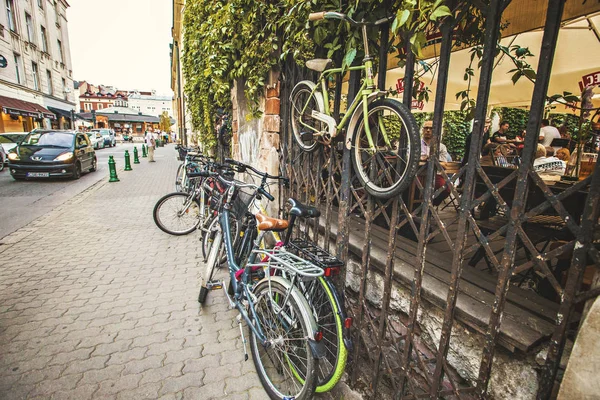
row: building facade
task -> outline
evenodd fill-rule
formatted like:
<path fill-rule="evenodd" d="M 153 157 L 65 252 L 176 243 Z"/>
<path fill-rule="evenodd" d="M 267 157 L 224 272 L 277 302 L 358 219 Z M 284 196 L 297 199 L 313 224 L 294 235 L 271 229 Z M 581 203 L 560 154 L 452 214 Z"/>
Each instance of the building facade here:
<path fill-rule="evenodd" d="M 0 69 L 0 132 L 19 131 L 28 131 L 38 127 L 66 129 L 71 127 L 72 113 L 75 109 L 76 96 L 73 89 L 72 68 L 66 12 L 69 5 L 66 0 L 2 0 L 2 12 L 0 12 L 0 56 L 6 60 L 6 67 Z"/>
<path fill-rule="evenodd" d="M 157 95 L 155 91 L 149 92 L 140 92 L 136 91 L 128 95 L 128 107 L 132 108 L 145 115 L 150 115 L 158 117 L 166 111 L 170 117 L 173 115 L 172 104 L 173 99 L 172 96 Z"/>
<path fill-rule="evenodd" d="M 181 59 L 183 52 L 184 45 L 183 40 L 183 11 L 185 4 L 185 0 L 173 0 L 173 15 L 172 38 L 171 50 L 170 54 L 171 60 L 171 88 L 174 93 L 172 103 L 173 117 L 177 120 L 174 128 L 180 141 L 185 145 L 192 144 L 193 132 L 191 124 L 191 118 L 188 114 L 183 90 L 184 86 L 184 79 L 181 64 Z"/>

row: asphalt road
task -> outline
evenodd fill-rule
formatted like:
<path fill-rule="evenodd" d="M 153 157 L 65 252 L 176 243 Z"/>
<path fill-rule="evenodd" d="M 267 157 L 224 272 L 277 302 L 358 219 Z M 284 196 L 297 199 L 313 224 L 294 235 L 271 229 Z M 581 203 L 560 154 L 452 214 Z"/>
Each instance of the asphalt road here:
<path fill-rule="evenodd" d="M 71 198 L 85 190 L 102 179 L 108 179 L 109 172 L 108 167 L 108 157 L 113 155 L 117 163 L 117 170 L 124 168 L 124 151 L 129 150 L 133 164 L 133 144 L 117 144 L 116 147 L 97 150 L 96 154 L 98 162 L 98 168 L 96 172 L 90 173 L 84 173 L 80 179 L 75 181 L 70 179 L 43 179 L 20 181 L 15 181 L 11 176 L 7 167 L 0 173 L 0 241 L 4 237 L 55 208 Z M 137 146 L 141 159 L 141 142 Z"/>

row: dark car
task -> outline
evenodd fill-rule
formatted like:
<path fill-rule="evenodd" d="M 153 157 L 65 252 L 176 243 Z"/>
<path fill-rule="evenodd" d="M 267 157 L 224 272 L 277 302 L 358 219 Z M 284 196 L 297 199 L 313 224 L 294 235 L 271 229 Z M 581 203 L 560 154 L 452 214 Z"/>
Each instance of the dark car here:
<path fill-rule="evenodd" d="M 70 177 L 77 180 L 81 175 L 82 171 L 96 171 L 97 161 L 95 153 L 90 141 L 84 133 L 70 131 L 50 130 L 34 130 L 26 136 L 20 144 L 8 153 L 9 163 L 8 167 L 13 178 L 17 180 L 29 178 Z"/>

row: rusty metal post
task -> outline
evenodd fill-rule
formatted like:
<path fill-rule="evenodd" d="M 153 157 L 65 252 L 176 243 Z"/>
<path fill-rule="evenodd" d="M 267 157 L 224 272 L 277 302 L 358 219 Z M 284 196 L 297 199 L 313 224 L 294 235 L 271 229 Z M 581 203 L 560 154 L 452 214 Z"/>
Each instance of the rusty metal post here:
<path fill-rule="evenodd" d="M 485 28 L 484 46 L 476 105 L 474 126 L 471 138 L 470 150 L 465 181 L 460 204 L 455 250 L 453 254 L 451 277 L 447 298 L 443 325 L 437 353 L 435 369 L 430 393 L 431 397 L 440 397 L 441 383 L 443 379 L 443 368 L 448 351 L 460 281 L 464 259 L 465 249 L 468 232 L 468 216 L 471 212 L 471 208 L 476 170 L 476 165 L 479 161 L 480 151 L 484 125 L 490 91 L 496 45 L 500 35 L 499 29 L 502 11 L 503 0 L 492 0 L 488 9 Z"/>
<path fill-rule="evenodd" d="M 427 172 L 424 186 L 423 205 L 421 223 L 419 231 L 418 241 L 413 282 L 411 286 L 411 300 L 407 330 L 407 335 L 404 346 L 403 357 L 401 364 L 401 373 L 400 398 L 403 397 L 410 369 L 410 362 L 413 345 L 412 341 L 417 323 L 418 310 L 420 306 L 422 284 L 425 265 L 426 247 L 426 238 L 429 232 L 430 218 L 430 210 L 434 188 L 434 181 L 436 173 L 436 162 L 430 161 L 427 167 Z M 449 71 L 450 58 L 452 47 L 452 32 L 455 21 L 449 17 L 441 25 L 442 36 L 434 111 L 432 145 L 429 158 L 438 158 L 439 146 L 441 137 L 442 123 Z"/>
<path fill-rule="evenodd" d="M 511 276 L 514 266 L 517 239 L 517 232 L 520 227 L 519 217 L 523 214 L 527 200 L 528 186 L 528 173 L 532 167 L 534 153 L 539 133 L 551 72 L 552 66 L 565 0 L 549 0 L 544 31 L 537 72 L 537 78 L 535 83 L 522 158 L 522 163 L 517 173 L 517 184 L 510 214 L 504 250 L 500 265 L 500 271 L 495 296 L 480 367 L 477 387 L 479 396 L 484 398 L 487 394 L 488 384 L 496 345 L 500 329 L 501 319 L 505 304 Z"/>

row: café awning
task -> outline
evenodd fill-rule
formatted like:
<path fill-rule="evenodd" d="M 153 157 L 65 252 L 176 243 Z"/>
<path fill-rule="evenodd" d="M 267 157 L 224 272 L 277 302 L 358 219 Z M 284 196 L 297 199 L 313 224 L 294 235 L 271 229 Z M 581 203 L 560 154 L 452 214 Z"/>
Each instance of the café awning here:
<path fill-rule="evenodd" d="M 65 110 L 49 106 L 48 109 L 52 112 L 58 117 L 62 117 L 61 116 L 67 119 L 71 119 L 71 111 L 69 110 Z"/>
<path fill-rule="evenodd" d="M 18 116 L 30 117 L 38 119 L 46 118 L 55 119 L 54 114 L 44 107 L 38 104 L 25 101 L 4 96 L 0 96 L 0 108 L 3 113 Z"/>

